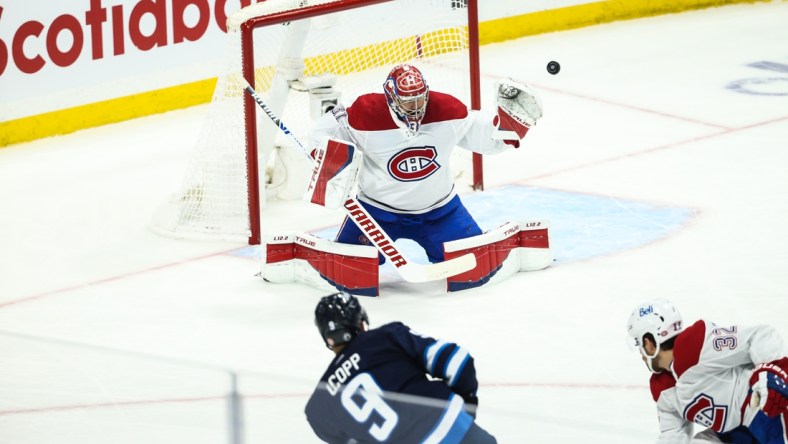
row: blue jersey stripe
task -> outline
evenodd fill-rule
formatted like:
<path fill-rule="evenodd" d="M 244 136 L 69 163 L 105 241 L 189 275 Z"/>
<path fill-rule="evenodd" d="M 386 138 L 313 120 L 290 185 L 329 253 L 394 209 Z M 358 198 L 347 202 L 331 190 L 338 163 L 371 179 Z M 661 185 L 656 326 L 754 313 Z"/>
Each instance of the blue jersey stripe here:
<path fill-rule="evenodd" d="M 441 442 L 441 444 L 455 444 L 460 443 L 465 436 L 472 425 L 473 419 L 468 413 L 463 410 L 458 416 L 454 424 L 446 436 Z"/>
<path fill-rule="evenodd" d="M 449 400 L 449 404 L 444 411 L 440 419 L 421 444 L 455 444 L 460 442 L 467 432 L 472 423 L 472 419 L 469 414 L 464 411 L 464 403 L 461 397 L 457 395 L 453 395 Z"/>

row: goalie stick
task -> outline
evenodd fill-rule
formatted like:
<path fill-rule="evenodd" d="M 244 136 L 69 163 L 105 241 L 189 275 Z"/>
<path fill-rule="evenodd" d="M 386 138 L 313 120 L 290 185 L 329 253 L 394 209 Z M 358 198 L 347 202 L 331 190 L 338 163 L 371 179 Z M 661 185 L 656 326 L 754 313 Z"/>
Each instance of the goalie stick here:
<path fill-rule="evenodd" d="M 424 264 L 416 263 L 407 258 L 395 245 L 391 238 L 358 201 L 355 197 L 349 196 L 343 205 L 348 216 L 362 231 L 379 252 L 389 259 L 403 279 L 409 282 L 417 283 L 443 279 L 452 276 L 468 271 L 476 267 L 476 259 L 474 253 L 469 253 L 462 256 L 438 263 Z M 272 110 L 268 106 L 252 87 L 247 82 L 245 90 L 272 121 L 298 148 L 306 156 L 311 157 L 307 149 Z"/>

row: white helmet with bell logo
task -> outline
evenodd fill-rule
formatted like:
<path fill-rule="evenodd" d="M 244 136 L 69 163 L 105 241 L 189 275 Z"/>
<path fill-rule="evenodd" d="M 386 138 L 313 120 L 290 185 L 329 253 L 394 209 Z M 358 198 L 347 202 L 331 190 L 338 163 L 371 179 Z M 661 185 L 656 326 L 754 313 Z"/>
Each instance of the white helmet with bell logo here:
<path fill-rule="evenodd" d="M 681 315 L 673 303 L 666 299 L 656 299 L 643 303 L 634 309 L 629 318 L 627 329 L 630 345 L 638 349 L 643 356 L 647 358 L 647 364 L 652 373 L 651 360 L 657 356 L 661 344 L 678 335 L 682 330 L 683 324 Z M 643 337 L 649 333 L 654 339 L 656 347 L 653 354 L 649 354 L 644 348 Z"/>

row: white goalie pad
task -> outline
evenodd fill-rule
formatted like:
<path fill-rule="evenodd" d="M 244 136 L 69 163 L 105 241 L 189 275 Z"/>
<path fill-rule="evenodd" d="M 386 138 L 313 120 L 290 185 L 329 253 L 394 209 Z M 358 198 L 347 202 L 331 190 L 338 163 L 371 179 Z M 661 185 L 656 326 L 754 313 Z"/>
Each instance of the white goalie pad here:
<path fill-rule="evenodd" d="M 516 224 L 510 222 L 480 235 L 445 243 L 444 250 L 446 259 L 469 253 L 476 255 L 477 266 L 473 269 L 447 279 L 447 288 L 450 292 L 463 290 L 501 281 L 521 271 L 533 271 L 547 268 L 553 262 L 553 255 L 549 245 L 549 222 L 544 220 L 532 220 Z"/>
<path fill-rule="evenodd" d="M 538 94 L 529 86 L 510 79 L 501 79 L 495 82 L 497 113 L 495 123 L 497 130 L 493 135 L 493 139 L 504 140 L 521 140 L 532 126 L 536 125 L 537 121 L 543 116 L 543 108 Z"/>
<path fill-rule="evenodd" d="M 379 272 L 378 251 L 372 246 L 343 244 L 304 233 L 280 233 L 269 235 L 265 240 L 265 252 L 260 275 L 266 282 L 277 283 L 303 283 L 325 291 L 346 291 L 356 295 L 377 296 Z"/>
<path fill-rule="evenodd" d="M 332 209 L 342 207 L 348 197 L 355 196 L 362 160 L 361 152 L 351 143 L 334 139 L 326 139 L 323 145 L 316 150 L 314 167 L 311 179 L 303 200 Z"/>
<path fill-rule="evenodd" d="M 545 220 L 531 220 L 518 223 L 520 228 L 519 239 L 520 245 L 518 249 L 520 264 L 520 271 L 534 271 L 546 268 L 554 262 L 554 255 L 549 243 L 549 221 Z"/>

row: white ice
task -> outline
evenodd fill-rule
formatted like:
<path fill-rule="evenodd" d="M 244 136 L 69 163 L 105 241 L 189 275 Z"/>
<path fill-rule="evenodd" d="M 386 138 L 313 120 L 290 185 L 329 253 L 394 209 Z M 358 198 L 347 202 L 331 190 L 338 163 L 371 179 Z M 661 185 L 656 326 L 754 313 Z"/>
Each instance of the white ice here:
<path fill-rule="evenodd" d="M 384 282 L 381 298 L 363 298 L 374 326 L 398 319 L 425 334 L 462 343 L 475 356 L 480 384 L 479 423 L 504 442 L 652 443 L 658 429 L 645 366 L 626 346 L 624 326 L 631 308 L 649 298 L 666 297 L 675 301 L 688 323 L 703 317 L 724 324 L 772 324 L 788 338 L 788 2 L 771 2 L 727 7 L 628 21 L 533 37 L 482 47 L 483 84 L 505 75 L 533 84 L 542 94 L 546 114 L 520 149 L 487 159 L 488 193 L 514 184 L 628 210 L 632 202 L 686 211 L 687 220 L 660 238 L 576 260 L 565 260 L 573 245 L 556 245 L 556 265 L 543 271 L 520 274 L 498 285 L 447 295 L 439 284 L 408 284 L 393 278 Z M 259 261 L 228 254 L 245 245 L 181 241 L 159 237 L 146 228 L 155 206 L 177 188 L 207 107 L 202 106 L 0 149 L 0 443 L 229 443 L 227 395 L 235 373 L 243 404 L 246 443 L 317 443 L 302 414 L 305 401 L 333 355 L 322 345 L 312 322 L 313 307 L 323 292 L 299 285 L 271 285 L 256 277 Z M 273 203 L 263 216 L 266 229 L 320 229 L 339 222 L 339 215 L 293 203 Z M 540 209 L 558 212 L 575 227 L 585 227 L 584 242 L 605 247 L 663 222 L 652 220 L 612 231 L 586 220 L 587 212 L 561 200 Z M 561 62 L 562 72 L 552 77 L 544 68 L 550 59 Z M 482 194 L 467 197 L 487 202 Z"/>

